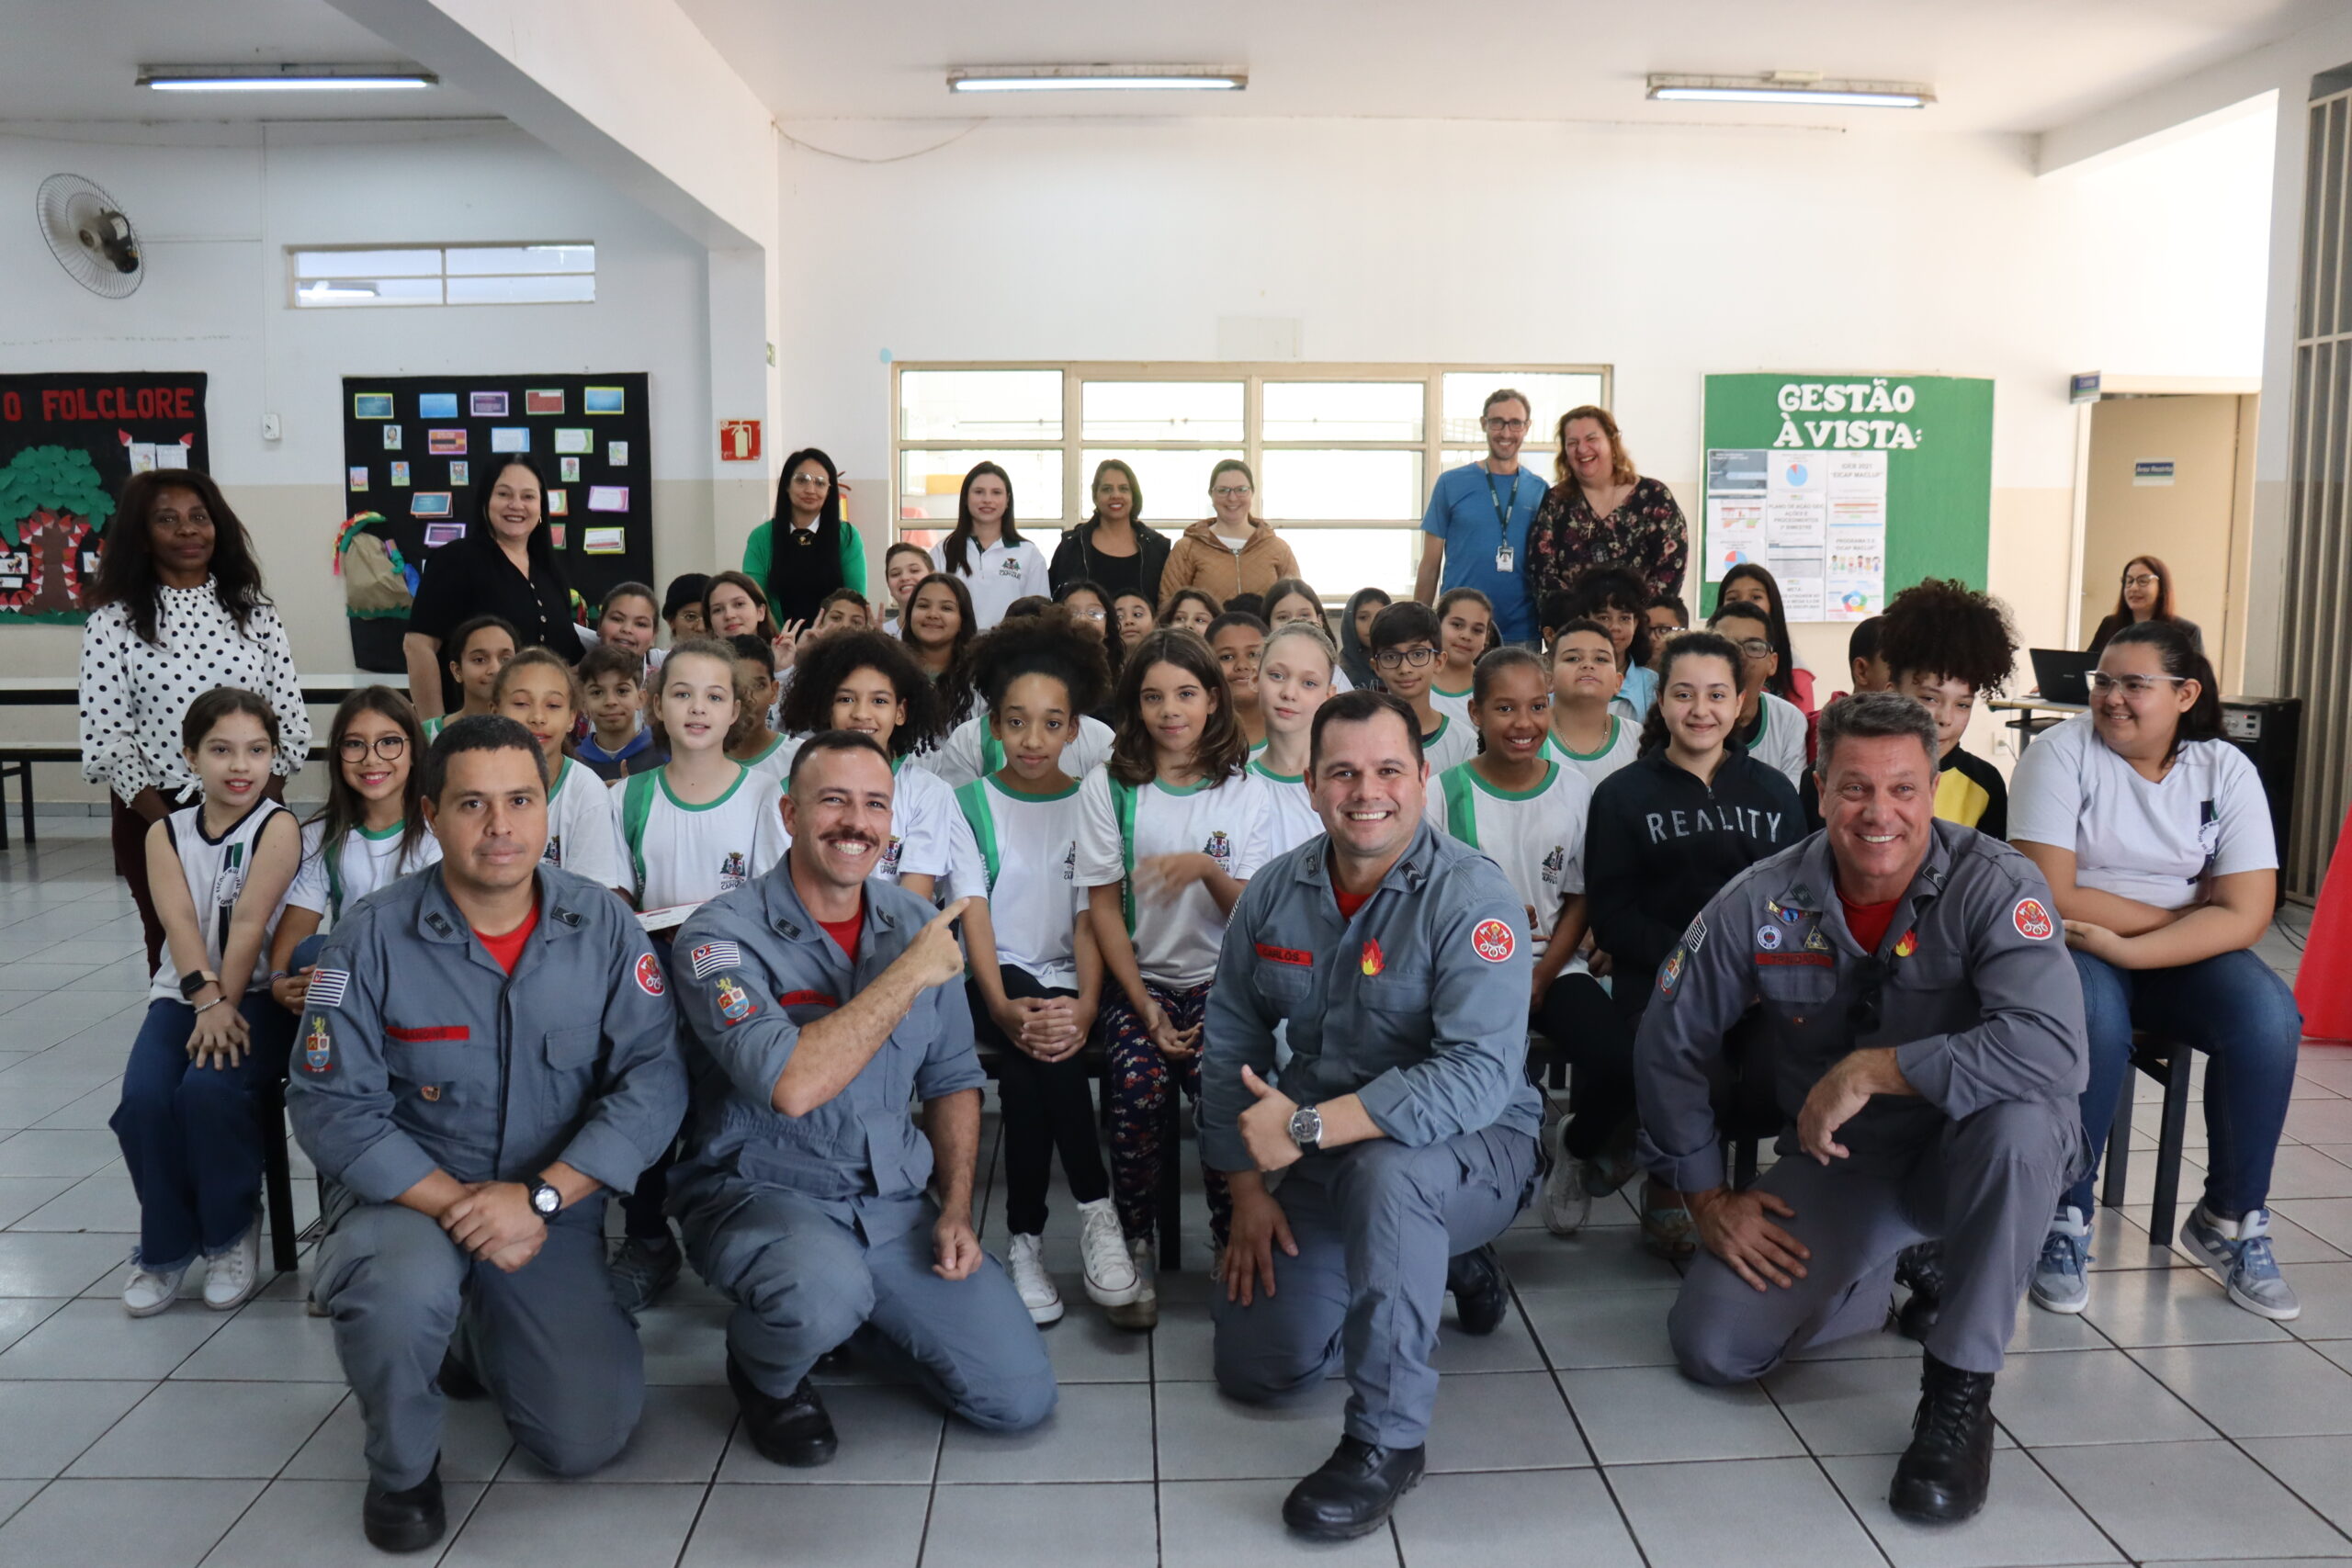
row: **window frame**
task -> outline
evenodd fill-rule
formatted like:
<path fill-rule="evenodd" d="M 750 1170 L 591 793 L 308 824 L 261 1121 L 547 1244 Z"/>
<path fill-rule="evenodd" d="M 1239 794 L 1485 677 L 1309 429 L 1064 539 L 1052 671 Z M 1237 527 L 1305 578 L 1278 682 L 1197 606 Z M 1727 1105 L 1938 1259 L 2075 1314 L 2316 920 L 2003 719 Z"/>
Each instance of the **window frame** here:
<path fill-rule="evenodd" d="M 287 305 L 289 310 L 315 310 L 504 308 L 594 304 L 599 268 L 594 240 L 576 239 L 481 240 L 314 243 L 288 243 L 284 246 Z M 442 297 L 438 300 L 406 302 L 382 300 L 305 304 L 300 297 L 303 282 L 339 282 L 339 278 L 303 277 L 300 256 L 339 254 L 424 254 L 429 252 L 439 259 L 435 272 L 398 276 L 432 278 L 440 288 Z M 522 300 L 450 300 L 447 288 L 453 278 L 469 280 L 502 277 L 583 277 L 590 281 L 590 297 L 586 299 Z M 447 258 L 450 251 L 501 250 L 573 249 L 589 251 L 592 264 L 585 269 L 571 268 L 522 272 L 469 272 L 451 274 Z M 379 274 L 362 280 L 371 282 L 391 274 Z"/>
<path fill-rule="evenodd" d="M 1238 448 L 1253 472 L 1262 475 L 1267 451 L 1420 451 L 1422 503 L 1443 469 L 1482 456 L 1485 445 L 1447 442 L 1443 431 L 1443 382 L 1448 375 L 1491 374 L 1502 387 L 1515 376 L 1582 375 L 1600 378 L 1600 406 L 1612 406 L 1614 367 L 1609 364 L 1372 363 L 1196 361 L 893 360 L 888 386 L 890 537 L 894 542 L 912 532 L 944 532 L 948 524 L 905 518 L 904 454 L 930 450 L 1059 450 L 1063 456 L 1063 491 L 1057 518 L 1034 518 L 1039 527 L 1074 528 L 1088 516 L 1083 452 L 1090 447 L 1140 451 L 1226 451 Z M 919 440 L 903 437 L 901 378 L 910 371 L 1059 371 L 1063 376 L 1060 438 L 983 442 L 966 437 Z M 1240 439 L 1153 440 L 1108 437 L 1089 441 L 1083 437 L 1081 402 L 1086 381 L 1240 381 L 1244 387 Z M 1419 381 L 1423 388 L 1421 440 L 1265 440 L 1264 388 L 1270 382 L 1393 382 Z M 1408 530 L 1419 537 L 1420 513 L 1406 518 L 1277 521 L 1282 529 Z M 1535 467 L 1549 483 L 1550 462 L 1537 461 Z M 1173 534 L 1163 523 L 1148 525 Z M 1201 516 L 1209 514 L 1204 495 Z"/>

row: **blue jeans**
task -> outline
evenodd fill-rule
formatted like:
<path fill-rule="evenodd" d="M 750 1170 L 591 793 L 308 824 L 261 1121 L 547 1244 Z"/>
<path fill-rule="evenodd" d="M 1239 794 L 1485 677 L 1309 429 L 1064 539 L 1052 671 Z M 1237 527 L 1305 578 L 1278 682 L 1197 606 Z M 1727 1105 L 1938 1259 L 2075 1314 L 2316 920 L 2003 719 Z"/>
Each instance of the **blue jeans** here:
<path fill-rule="evenodd" d="M 2071 953 L 2084 993 L 2089 1048 L 2089 1083 L 2079 1103 L 2095 1165 L 2060 1201 L 2087 1217 L 2093 1211 L 2093 1179 L 2127 1079 L 2132 1029 L 2158 1029 L 2208 1055 L 2204 1096 L 2210 1145 L 2203 1201 L 2212 1213 L 2230 1219 L 2264 1206 L 2294 1081 L 2302 1023 L 2290 989 L 2251 950 L 2237 950 L 2171 969 L 2122 970 L 2077 950 Z"/>
<path fill-rule="evenodd" d="M 198 1252 L 216 1257 L 239 1242 L 255 1223 L 263 1172 L 262 1130 L 254 1112 L 257 1089 L 284 1076 L 296 1022 L 263 988 L 248 993 L 240 1008 L 250 1027 L 250 1046 L 235 1067 L 195 1066 L 187 1054 L 196 1010 L 182 1001 L 152 1000 L 125 1068 L 120 1102 L 109 1123 L 119 1141 L 142 1211 L 137 1257 L 143 1267 L 164 1272 L 190 1264 Z"/>

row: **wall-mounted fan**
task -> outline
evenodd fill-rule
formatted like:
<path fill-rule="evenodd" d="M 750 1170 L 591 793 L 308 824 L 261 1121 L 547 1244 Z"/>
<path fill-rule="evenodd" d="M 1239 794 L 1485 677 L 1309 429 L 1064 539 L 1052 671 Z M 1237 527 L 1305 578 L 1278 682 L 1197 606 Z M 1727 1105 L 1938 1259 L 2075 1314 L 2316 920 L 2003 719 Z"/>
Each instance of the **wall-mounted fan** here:
<path fill-rule="evenodd" d="M 70 277 L 95 294 L 117 299 L 137 290 L 145 274 L 136 229 L 111 197 L 94 183 L 76 175 L 59 173 L 45 178 L 39 188 L 36 206 L 39 224 L 51 252 Z"/>

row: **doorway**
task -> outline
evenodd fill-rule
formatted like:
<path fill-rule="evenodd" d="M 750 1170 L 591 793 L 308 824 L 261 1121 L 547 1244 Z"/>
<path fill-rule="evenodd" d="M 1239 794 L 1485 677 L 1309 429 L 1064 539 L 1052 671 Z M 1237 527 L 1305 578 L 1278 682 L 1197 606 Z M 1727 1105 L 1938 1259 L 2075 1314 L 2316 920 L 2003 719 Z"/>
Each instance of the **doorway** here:
<path fill-rule="evenodd" d="M 2241 689 L 2247 614 L 2245 600 L 2256 394 L 2199 393 L 2109 396 L 2091 406 L 2076 647 L 2086 647 L 2100 620 L 2116 608 L 2124 565 L 2136 556 L 2154 556 L 2165 563 L 2173 581 L 2174 613 L 2197 623 L 2225 693 Z"/>

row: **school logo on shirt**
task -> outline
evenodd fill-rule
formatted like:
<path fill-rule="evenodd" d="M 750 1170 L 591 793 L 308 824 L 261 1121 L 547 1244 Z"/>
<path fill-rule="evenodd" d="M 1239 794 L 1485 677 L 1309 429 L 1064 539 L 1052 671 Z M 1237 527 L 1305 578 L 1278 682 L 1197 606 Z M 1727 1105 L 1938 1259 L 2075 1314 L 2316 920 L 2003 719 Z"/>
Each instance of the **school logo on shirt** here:
<path fill-rule="evenodd" d="M 1023 568 L 1020 558 L 1016 554 L 1008 553 L 1001 558 L 999 570 L 1000 575 L 1017 579 L 1022 575 Z"/>
<path fill-rule="evenodd" d="M 724 858 L 719 876 L 720 892 L 733 891 L 744 886 L 748 875 L 746 858 L 741 852 L 729 852 Z"/>
<path fill-rule="evenodd" d="M 2013 910 L 2013 922 L 2019 934 L 2030 940 L 2042 940 L 2052 936 L 2054 922 L 2044 906 L 2036 898 L 2029 897 L 2018 900 Z"/>
<path fill-rule="evenodd" d="M 731 976 L 721 976 L 714 987 L 713 1001 L 719 1017 L 729 1027 L 737 1024 L 751 1017 L 756 1007 L 749 991 Z"/>
<path fill-rule="evenodd" d="M 1555 845 L 1542 863 L 1542 879 L 1547 885 L 1556 886 L 1565 870 L 1565 852 L 1563 847 Z"/>
<path fill-rule="evenodd" d="M 326 1021 L 322 1016 L 313 1014 L 303 1042 L 303 1068 L 311 1075 L 322 1075 L 329 1071 L 333 1065 L 331 1041 Z"/>
<path fill-rule="evenodd" d="M 1203 851 L 1215 861 L 1220 869 L 1229 874 L 1232 857 L 1232 850 L 1230 839 L 1225 830 L 1213 830 Z"/>
<path fill-rule="evenodd" d="M 1479 922 L 1474 929 L 1471 938 L 1474 950 L 1480 958 L 1491 964 L 1500 963 L 1510 958 L 1515 951 L 1515 936 L 1510 924 L 1500 919 L 1489 918 Z"/>
<path fill-rule="evenodd" d="M 1067 882 L 1074 882 L 1075 867 L 1075 844 L 1074 840 L 1067 849 L 1062 861 L 1061 873 L 1063 879 Z"/>
<path fill-rule="evenodd" d="M 555 865 L 560 868 L 561 864 L 561 835 L 551 831 L 548 836 L 542 858 L 543 863 Z"/>
<path fill-rule="evenodd" d="M 899 874 L 902 843 L 900 837 L 895 834 L 889 839 L 888 847 L 877 867 L 877 874 L 895 878 Z"/>
<path fill-rule="evenodd" d="M 650 997 L 660 998 L 666 993 L 666 982 L 658 958 L 650 952 L 639 955 L 635 964 L 634 978 L 639 987 Z"/>
<path fill-rule="evenodd" d="M 218 908 L 226 908 L 233 906 L 244 884 L 243 844 L 232 844 L 228 848 L 224 863 L 216 874 L 213 887 L 213 902 Z"/>
<path fill-rule="evenodd" d="M 2211 874 L 2217 858 L 2221 830 L 2217 802 L 2209 798 L 2199 803 L 2199 841 L 2203 863 L 2199 880 Z"/>

